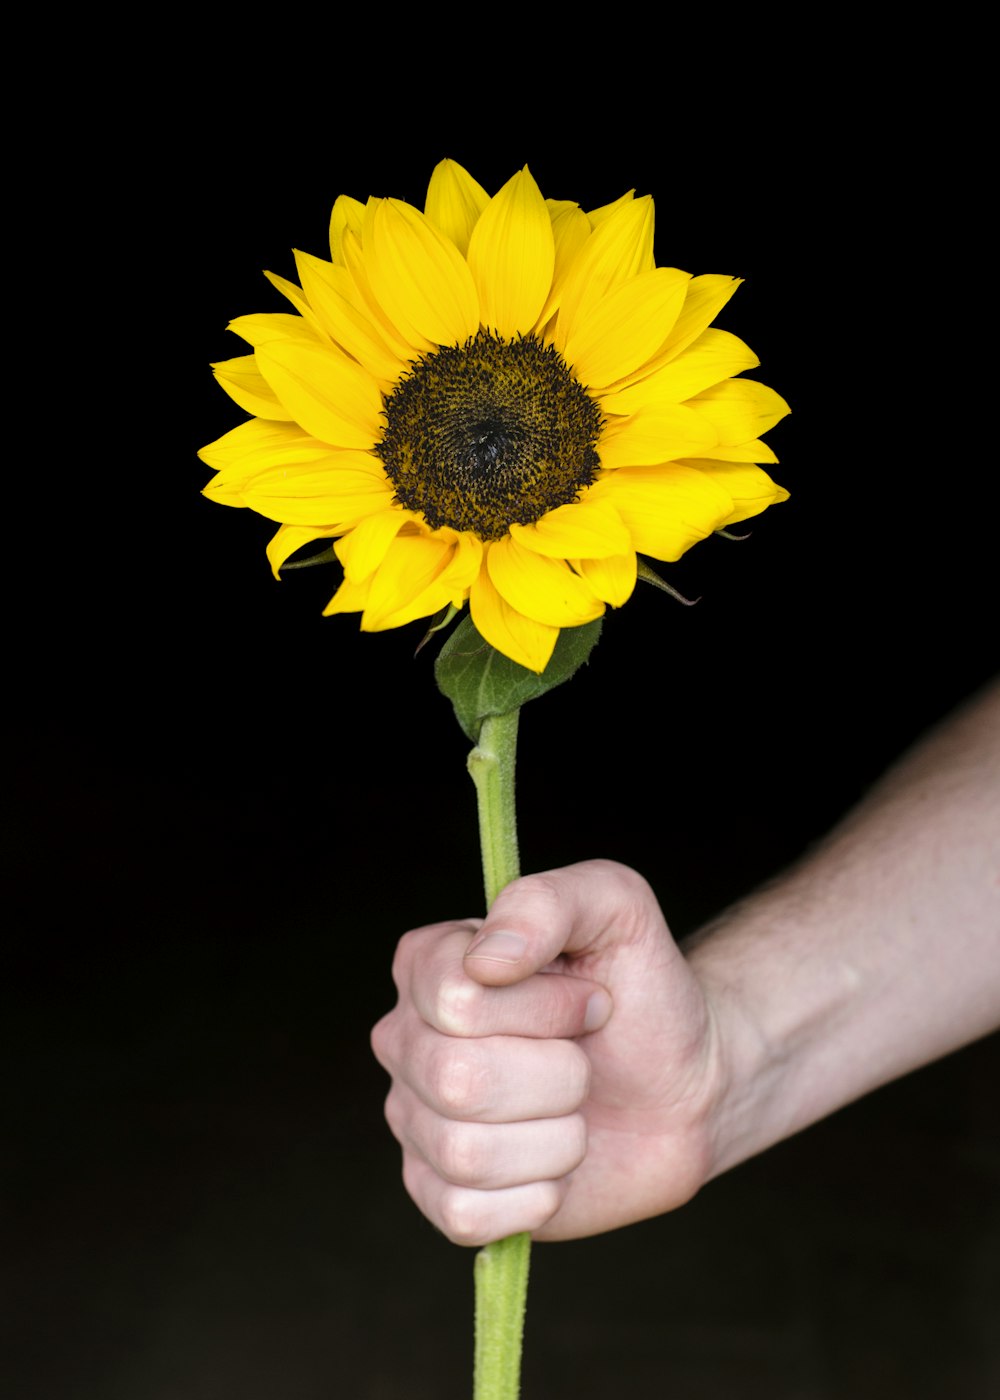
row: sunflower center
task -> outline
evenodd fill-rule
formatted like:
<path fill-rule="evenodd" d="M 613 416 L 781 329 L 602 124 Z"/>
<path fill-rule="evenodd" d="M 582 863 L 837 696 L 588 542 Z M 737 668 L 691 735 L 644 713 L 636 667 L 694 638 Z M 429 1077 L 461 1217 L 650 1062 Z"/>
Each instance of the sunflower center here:
<path fill-rule="evenodd" d="M 503 537 L 513 523 L 531 524 L 556 507 L 575 501 L 601 468 L 596 446 L 603 421 L 600 409 L 555 348 L 532 336 L 507 339 L 481 331 L 462 346 L 444 347 L 416 362 L 385 400 L 386 428 L 375 450 L 395 488 L 400 505 L 423 514 L 431 528 L 446 526 L 492 541 Z"/>

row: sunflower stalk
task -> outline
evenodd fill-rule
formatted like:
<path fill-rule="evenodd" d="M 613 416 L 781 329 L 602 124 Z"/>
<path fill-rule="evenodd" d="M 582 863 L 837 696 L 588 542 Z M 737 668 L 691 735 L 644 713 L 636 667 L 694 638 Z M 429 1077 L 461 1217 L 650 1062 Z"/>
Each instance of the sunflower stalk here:
<path fill-rule="evenodd" d="M 516 1400 L 520 1393 L 521 1356 L 530 1254 L 530 1234 L 521 1233 L 485 1246 L 476 1256 L 474 1272 L 476 1305 L 475 1325 L 474 1400 Z M 481 851 L 487 907 L 491 906 L 499 891 L 520 875 L 515 806 L 515 766 L 519 708 L 483 719 L 478 741 L 468 757 L 468 767 L 477 791 Z"/>
<path fill-rule="evenodd" d="M 483 719 L 477 744 L 469 754 L 468 767 L 477 791 L 480 839 L 486 903 L 489 908 L 501 890 L 520 875 L 515 802 L 515 766 L 519 708 L 508 713 L 489 716 Z"/>

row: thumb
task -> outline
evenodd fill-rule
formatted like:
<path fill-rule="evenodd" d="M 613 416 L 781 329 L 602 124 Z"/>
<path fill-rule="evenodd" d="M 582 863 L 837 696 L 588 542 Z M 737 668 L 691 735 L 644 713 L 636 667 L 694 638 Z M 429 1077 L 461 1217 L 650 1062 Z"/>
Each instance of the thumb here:
<path fill-rule="evenodd" d="M 499 986 L 520 982 L 564 955 L 567 961 L 607 949 L 633 935 L 636 925 L 665 927 L 655 898 L 645 881 L 629 868 L 607 860 L 596 860 L 521 878 L 507 886 L 497 897 L 489 913 L 465 952 L 464 968 L 468 976 L 481 984 Z"/>

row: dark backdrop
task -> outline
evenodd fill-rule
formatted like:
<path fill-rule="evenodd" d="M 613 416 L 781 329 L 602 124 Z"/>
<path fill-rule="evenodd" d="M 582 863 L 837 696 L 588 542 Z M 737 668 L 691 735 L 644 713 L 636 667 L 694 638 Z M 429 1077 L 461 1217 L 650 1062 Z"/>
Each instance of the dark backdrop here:
<path fill-rule="evenodd" d="M 519 799 L 526 870 L 607 854 L 648 875 L 680 936 L 790 861 L 831 825 L 908 743 L 995 670 L 995 549 L 988 532 L 990 479 L 956 344 L 970 257 L 979 216 L 959 145 L 922 93 L 904 91 L 885 109 L 861 63 L 824 87 L 680 98 L 665 76 L 565 91 L 555 73 L 402 84 L 370 69 L 346 92 L 342 65 L 324 88 L 306 35 L 298 34 L 299 81 L 278 92 L 257 68 L 211 77 L 179 61 L 168 89 L 130 78 L 69 142 L 43 278 L 61 309 L 53 388 L 33 411 L 31 459 L 42 482 L 10 611 L 19 721 L 11 729 L 13 930 L 5 960 L 13 1395 L 131 1400 L 449 1400 L 467 1393 L 471 1256 L 441 1240 L 405 1198 L 381 1108 L 386 1081 L 367 1051 L 367 1030 L 392 1002 L 389 962 L 399 932 L 422 921 L 480 910 L 477 837 L 463 738 L 432 683 L 432 647 L 413 659 L 420 628 L 362 637 L 353 618 L 321 619 L 335 574 L 317 569 L 274 583 L 263 555 L 269 522 L 205 502 L 196 448 L 242 420 L 205 366 L 242 350 L 225 323 L 243 312 L 283 309 L 260 269 L 293 276 L 291 245 L 322 254 L 334 195 L 396 194 L 421 204 L 432 164 L 451 154 L 492 191 L 526 160 L 546 193 L 599 205 L 633 186 L 657 198 L 657 261 L 747 279 L 719 323 L 747 338 L 794 415 L 771 434 L 792 499 L 755 522 L 745 544 L 710 539 L 666 572 L 699 606 L 687 610 L 646 588 L 608 620 L 592 666 L 523 716 Z M 999 1146 L 991 1097 L 999 1050 L 990 1040 L 886 1089 L 715 1183 L 680 1213 L 602 1239 L 537 1249 L 529 1317 L 525 1397 L 652 1395 L 818 1400 L 988 1395 L 996 1381 Z"/>

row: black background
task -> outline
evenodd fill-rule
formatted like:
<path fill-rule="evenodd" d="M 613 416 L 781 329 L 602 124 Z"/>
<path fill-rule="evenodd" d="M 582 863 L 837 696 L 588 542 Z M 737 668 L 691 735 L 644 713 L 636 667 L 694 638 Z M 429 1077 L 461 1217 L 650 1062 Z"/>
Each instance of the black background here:
<path fill-rule="evenodd" d="M 463 738 L 432 682 L 432 647 L 413 658 L 421 628 L 362 636 L 353 617 L 320 618 L 336 575 L 320 568 L 273 582 L 263 554 L 269 522 L 205 502 L 196 449 L 243 419 L 212 381 L 206 362 L 243 352 L 224 326 L 236 314 L 284 308 L 260 269 L 293 276 L 292 245 L 323 255 L 335 194 L 395 194 L 421 205 L 433 163 L 450 154 L 492 191 L 526 160 L 545 193 L 596 206 L 634 186 L 657 199 L 657 262 L 746 279 L 718 323 L 748 339 L 794 414 L 770 434 L 791 499 L 752 523 L 746 543 L 709 539 L 666 573 L 698 606 L 687 610 L 646 588 L 608 619 L 591 667 L 522 717 L 519 805 L 526 870 L 607 854 L 644 871 L 681 936 L 808 848 L 915 737 L 995 671 L 996 549 L 989 532 L 995 465 L 986 459 L 962 336 L 981 217 L 959 113 L 948 126 L 917 84 L 886 101 L 874 68 L 855 60 L 833 80 L 774 83 L 766 94 L 711 71 L 682 94 L 672 83 L 681 52 L 643 78 L 591 51 L 599 82 L 571 82 L 550 56 L 529 73 L 480 55 L 468 66 L 346 72 L 297 32 L 294 81 L 273 79 L 270 54 L 211 71 L 175 54 L 169 85 L 117 78 L 111 99 L 96 78 L 60 158 L 39 276 L 54 313 L 27 456 L 39 476 L 9 610 L 18 720 L 11 733 L 13 932 L 5 957 L 13 1395 L 131 1400 L 449 1400 L 468 1391 L 471 1255 L 446 1244 L 415 1212 L 398 1181 L 398 1152 L 380 1118 L 385 1079 L 367 1051 L 367 1029 L 391 1005 L 390 953 L 406 926 L 480 910 L 477 836 Z M 999 1052 L 994 1038 L 884 1090 L 720 1180 L 678 1214 L 600 1239 L 537 1249 L 529 1312 L 525 1400 L 570 1396 L 985 1397 L 996 1385 L 1000 1152 L 991 1097 Z"/>

